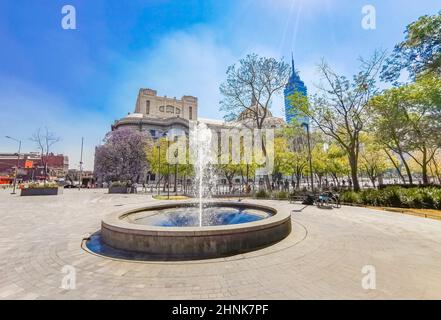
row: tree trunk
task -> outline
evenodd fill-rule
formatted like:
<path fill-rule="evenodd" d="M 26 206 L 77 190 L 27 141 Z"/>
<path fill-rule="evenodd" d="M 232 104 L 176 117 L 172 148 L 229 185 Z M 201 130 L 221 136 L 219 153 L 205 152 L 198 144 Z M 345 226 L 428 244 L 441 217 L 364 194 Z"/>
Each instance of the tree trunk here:
<path fill-rule="evenodd" d="M 360 191 L 360 187 L 359 183 L 358 178 L 357 158 L 355 153 L 353 152 L 351 152 L 348 154 L 351 172 L 351 178 L 354 192 L 355 191 Z"/>
<path fill-rule="evenodd" d="M 400 153 L 399 154 L 400 158 L 402 162 L 405 167 L 407 175 L 409 180 L 409 184 L 413 184 L 413 181 L 411 172 L 406 160 L 405 160 L 404 156 Z"/>
<path fill-rule="evenodd" d="M 300 174 L 296 174 L 296 187 L 298 191 L 300 188 L 300 184 L 301 176 Z"/>
<path fill-rule="evenodd" d="M 370 179 L 374 188 L 376 188 L 375 183 L 376 180 L 375 177 L 370 177 Z"/>
<path fill-rule="evenodd" d="M 428 166 L 427 159 L 427 152 L 425 148 L 424 147 L 423 153 L 422 168 L 422 172 L 423 184 L 427 185 L 429 182 L 427 172 L 427 164 Z"/>
<path fill-rule="evenodd" d="M 396 164 L 389 152 L 385 149 L 384 150 L 385 152 L 391 162 L 395 168 L 399 176 L 403 182 L 405 185 L 406 183 L 406 181 L 398 165 L 399 164 Z"/>

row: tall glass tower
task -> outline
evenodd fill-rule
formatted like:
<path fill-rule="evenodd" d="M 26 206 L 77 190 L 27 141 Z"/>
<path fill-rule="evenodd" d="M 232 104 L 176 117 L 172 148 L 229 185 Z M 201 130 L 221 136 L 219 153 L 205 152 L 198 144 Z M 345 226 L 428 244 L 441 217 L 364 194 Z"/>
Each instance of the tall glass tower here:
<path fill-rule="evenodd" d="M 295 106 L 293 106 L 291 102 L 288 98 L 291 95 L 297 92 L 305 96 L 307 95 L 307 89 L 304 83 L 300 78 L 298 73 L 295 68 L 294 64 L 294 60 L 292 56 L 292 73 L 286 86 L 284 90 L 285 104 L 285 118 L 287 123 L 292 123 L 293 119 L 297 120 L 301 126 L 304 123 L 309 125 L 309 118 L 305 116 L 301 116 Z"/>

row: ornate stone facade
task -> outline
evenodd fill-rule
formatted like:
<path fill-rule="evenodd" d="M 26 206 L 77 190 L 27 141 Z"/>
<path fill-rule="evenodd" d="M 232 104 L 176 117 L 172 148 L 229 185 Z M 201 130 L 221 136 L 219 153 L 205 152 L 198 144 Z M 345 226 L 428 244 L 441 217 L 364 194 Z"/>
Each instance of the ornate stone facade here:
<path fill-rule="evenodd" d="M 159 97 L 156 91 L 151 89 L 140 89 L 135 107 L 135 113 L 130 113 L 125 117 L 116 121 L 112 126 L 112 131 L 122 127 L 130 127 L 134 129 L 148 133 L 152 138 L 157 139 L 166 135 L 175 136 L 184 135 L 188 135 L 189 131 L 190 121 L 198 121 L 206 123 L 208 127 L 218 131 L 224 128 L 255 128 L 255 122 L 253 118 L 253 113 L 248 109 L 241 113 L 236 121 L 232 121 L 226 122 L 222 120 L 208 119 L 204 119 L 198 118 L 198 98 L 191 96 L 184 96 L 179 100 L 175 98 Z M 263 124 L 263 128 L 280 128 L 286 124 L 282 118 L 274 117 L 269 111 Z M 258 107 L 256 102 L 251 102 L 250 110 L 258 108 L 259 114 L 264 114 L 259 110 L 263 107 Z"/>
<path fill-rule="evenodd" d="M 168 133 L 174 135 L 188 134 L 189 121 L 198 119 L 198 98 L 191 96 L 184 96 L 180 99 L 157 96 L 157 91 L 150 89 L 140 89 L 135 107 L 135 112 L 129 114 L 125 117 L 116 121 L 112 126 L 112 131 L 121 127 L 131 127 L 135 129 L 149 133 L 155 139 L 163 136 Z"/>

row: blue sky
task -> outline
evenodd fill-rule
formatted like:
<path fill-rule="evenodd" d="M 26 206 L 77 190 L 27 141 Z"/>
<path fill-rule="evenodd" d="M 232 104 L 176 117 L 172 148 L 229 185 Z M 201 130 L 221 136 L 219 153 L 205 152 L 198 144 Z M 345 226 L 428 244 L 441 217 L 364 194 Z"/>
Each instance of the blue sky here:
<path fill-rule="evenodd" d="M 311 92 L 318 81 L 315 65 L 324 57 L 338 72 L 350 75 L 357 70 L 359 56 L 370 56 L 375 49 L 391 50 L 396 43 L 402 40 L 405 26 L 425 14 L 433 14 L 441 9 L 438 0 L 361 0 L 132 0 L 128 1 L 116 0 L 0 0 L 0 152 L 15 151 L 16 145 L 2 137 L 9 135 L 22 139 L 24 151 L 36 151 L 35 145 L 28 139 L 34 131 L 45 126 L 59 135 L 63 140 L 54 147 L 54 151 L 69 155 L 71 168 L 78 168 L 81 137 L 85 136 L 85 167 L 92 170 L 94 148 L 103 138 L 113 121 L 133 111 L 138 89 L 143 86 L 156 89 L 160 95 L 181 97 L 184 93 L 199 97 L 199 117 L 222 118 L 217 104 L 221 98 L 218 88 L 225 77 L 226 68 L 248 53 L 255 52 L 262 55 L 289 60 L 293 50 L 297 69 Z M 377 30 L 364 30 L 361 26 L 362 6 L 372 4 L 377 10 Z M 61 28 L 62 8 L 66 3 L 76 7 L 77 30 L 65 30 Z M 283 117 L 283 98 L 278 96 L 273 103 L 273 114 Z"/>

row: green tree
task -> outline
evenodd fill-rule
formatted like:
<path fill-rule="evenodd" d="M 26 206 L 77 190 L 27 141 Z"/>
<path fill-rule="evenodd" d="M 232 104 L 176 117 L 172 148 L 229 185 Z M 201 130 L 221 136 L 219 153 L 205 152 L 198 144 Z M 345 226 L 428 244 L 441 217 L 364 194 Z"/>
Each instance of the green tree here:
<path fill-rule="evenodd" d="M 382 79 L 389 81 L 396 81 L 400 76 L 402 70 L 406 69 L 413 80 L 419 75 L 427 73 L 433 73 L 441 77 L 441 10 L 439 13 L 431 16 L 427 15 L 421 17 L 406 28 L 404 41 L 396 45 L 392 55 L 387 60 L 382 72 Z"/>
<path fill-rule="evenodd" d="M 375 141 L 374 136 L 365 134 L 362 138 L 363 144 L 360 154 L 360 159 L 361 171 L 365 173 L 370 179 L 373 186 L 376 187 L 376 182 L 380 176 L 382 176 L 387 170 L 391 168 L 391 164 L 387 154 L 384 151 L 381 145 Z"/>
<path fill-rule="evenodd" d="M 150 145 L 147 149 L 146 153 L 148 162 L 150 166 L 151 171 L 157 174 L 159 173 L 158 186 L 163 182 L 163 187 L 165 190 L 166 182 L 171 180 L 171 175 L 175 174 L 175 169 L 177 169 L 177 175 L 185 181 L 187 177 L 192 177 L 194 174 L 194 170 L 193 166 L 189 162 L 189 152 L 188 147 L 186 153 L 186 163 L 180 163 L 176 165 L 172 164 L 169 164 L 167 156 L 167 151 L 169 147 L 173 142 L 168 142 L 167 138 L 161 138 L 155 143 Z"/>
<path fill-rule="evenodd" d="M 336 141 L 346 153 L 349 162 L 354 190 L 358 191 L 360 188 L 358 177 L 358 166 L 360 142 L 360 135 L 364 128 L 369 118 L 367 107 L 370 100 L 377 92 L 376 83 L 377 76 L 384 59 L 384 53 L 375 52 L 375 54 L 368 60 L 361 59 L 361 64 L 360 71 L 355 75 L 351 81 L 344 76 L 338 74 L 334 71 L 323 61 L 319 66 L 319 72 L 325 82 L 318 87 L 320 93 L 308 98 L 300 94 L 295 94 L 290 97 L 291 103 L 299 108 L 303 114 L 309 116 L 315 126 L 319 128 L 323 133 Z"/>
<path fill-rule="evenodd" d="M 328 156 L 326 148 L 324 143 L 317 143 L 312 150 L 312 164 L 313 170 L 318 179 L 318 185 L 320 189 L 322 187 L 323 179 L 329 172 L 328 167 Z"/>
<path fill-rule="evenodd" d="M 225 82 L 221 84 L 220 91 L 224 98 L 221 102 L 221 111 L 225 112 L 225 120 L 236 120 L 242 112 L 247 112 L 251 118 L 255 128 L 262 129 L 266 118 L 268 117 L 273 97 L 282 91 L 286 84 L 289 77 L 290 71 L 289 65 L 282 60 L 278 61 L 273 58 L 260 57 L 255 54 L 249 54 L 245 58 L 240 60 L 238 65 L 232 65 L 227 70 L 227 78 Z M 262 151 L 264 156 L 268 157 L 264 139 L 262 139 Z M 264 175 L 268 189 L 271 189 L 268 175 Z M 250 106 L 250 101 L 254 102 L 257 107 Z"/>
<path fill-rule="evenodd" d="M 335 185 L 339 185 L 339 178 L 348 175 L 350 171 L 349 169 L 348 158 L 345 151 L 337 144 L 330 144 L 326 152 L 326 170 L 328 174 L 330 174 Z"/>
<path fill-rule="evenodd" d="M 282 173 L 286 175 L 291 175 L 291 180 L 295 182 L 297 190 L 300 186 L 301 178 L 307 173 L 308 157 L 307 143 L 306 141 L 307 137 L 303 128 L 298 123 L 294 123 L 282 129 L 280 133 L 284 138 L 284 143 L 279 146 L 276 150 L 280 149 L 279 153 L 282 153 L 283 165 Z"/>
<path fill-rule="evenodd" d="M 417 78 L 415 83 L 410 84 L 387 90 L 380 95 L 372 99 L 370 105 L 373 111 L 372 115 L 374 120 L 373 124 L 379 141 L 388 149 L 398 154 L 402 162 L 405 167 L 409 178 L 409 182 L 412 183 L 412 178 L 411 171 L 405 154 L 415 161 L 421 168 L 423 183 L 428 184 L 428 166 L 437 151 L 441 145 L 441 78 L 434 76 L 430 73 Z M 417 158 L 416 153 L 422 156 Z"/>

